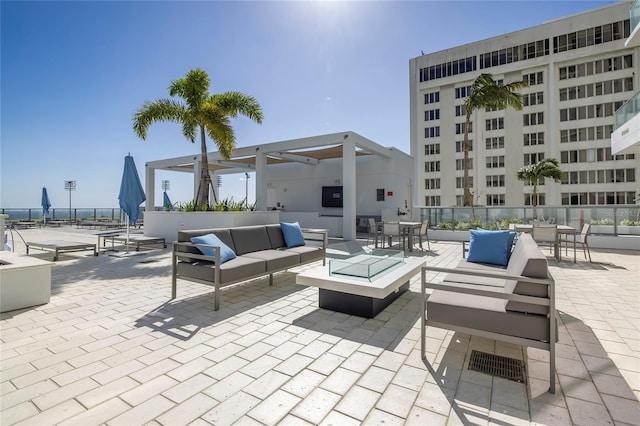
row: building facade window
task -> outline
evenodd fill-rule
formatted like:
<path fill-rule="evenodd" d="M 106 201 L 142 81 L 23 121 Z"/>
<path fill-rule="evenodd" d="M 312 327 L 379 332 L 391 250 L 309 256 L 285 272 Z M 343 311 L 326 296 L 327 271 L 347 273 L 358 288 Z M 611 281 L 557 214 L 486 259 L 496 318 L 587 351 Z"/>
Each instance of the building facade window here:
<path fill-rule="evenodd" d="M 543 74 L 542 70 L 541 72 L 536 72 L 523 75 L 523 80 L 529 81 L 528 82 L 530 87 L 531 86 L 532 86 L 544 83 Z"/>
<path fill-rule="evenodd" d="M 503 194 L 487 194 L 486 197 L 486 205 L 489 206 L 501 206 L 505 205 L 505 195 Z"/>
<path fill-rule="evenodd" d="M 462 86 L 464 87 L 459 87 L 455 88 L 455 98 L 458 99 L 467 98 L 465 97 L 469 96 L 471 90 L 471 86 Z"/>
<path fill-rule="evenodd" d="M 424 96 L 424 104 L 438 103 L 440 101 L 439 96 L 439 91 L 437 92 L 425 93 Z"/>
<path fill-rule="evenodd" d="M 440 154 L 440 146 L 439 142 L 434 144 L 429 144 L 425 145 L 425 155 L 436 155 Z"/>
<path fill-rule="evenodd" d="M 486 130 L 488 131 L 495 130 L 504 129 L 504 120 L 503 116 L 498 118 L 494 118 L 485 120 L 486 122 Z"/>
<path fill-rule="evenodd" d="M 530 165 L 535 164 L 543 160 L 544 158 L 544 154 L 543 152 L 540 152 L 536 153 L 525 153 L 524 156 L 524 165 Z"/>
<path fill-rule="evenodd" d="M 553 37 L 553 52 L 558 53 L 577 49 L 585 47 L 609 42 L 622 39 L 629 37 L 630 31 L 630 19 L 624 20 L 597 26 Z"/>
<path fill-rule="evenodd" d="M 504 148 L 504 136 L 501 136 L 497 137 L 485 138 L 486 148 L 487 150 L 494 149 L 499 149 Z"/>
<path fill-rule="evenodd" d="M 571 192 L 561 193 L 561 205 L 605 205 L 628 204 L 634 204 L 635 192 L 613 191 L 607 192 Z"/>
<path fill-rule="evenodd" d="M 528 126 L 539 125 L 544 124 L 544 112 L 536 112 L 538 113 L 523 114 L 523 126 Z"/>
<path fill-rule="evenodd" d="M 476 56 L 472 56 L 463 59 L 452 61 L 423 68 L 420 69 L 419 74 L 419 80 L 422 82 L 438 79 L 474 71 L 477 69 L 477 60 Z"/>
<path fill-rule="evenodd" d="M 455 113 L 456 117 L 462 116 L 466 116 L 466 107 L 463 103 L 462 105 L 456 105 L 455 108 Z"/>
<path fill-rule="evenodd" d="M 425 130 L 425 138 L 430 138 L 439 137 L 440 135 L 440 126 L 435 126 L 431 127 L 426 127 Z"/>
<path fill-rule="evenodd" d="M 523 137 L 523 144 L 524 146 L 528 146 L 543 145 L 544 143 L 544 132 L 537 132 L 535 133 L 524 134 Z"/>
<path fill-rule="evenodd" d="M 486 186 L 489 187 L 504 187 L 505 185 L 504 175 L 493 175 L 491 176 L 486 176 Z"/>
<path fill-rule="evenodd" d="M 456 159 L 456 170 L 464 170 L 464 163 L 465 165 L 464 159 Z M 469 157 L 468 160 L 468 165 L 467 170 L 472 170 L 473 168 L 473 158 Z"/>
<path fill-rule="evenodd" d="M 613 131 L 613 125 L 605 125 L 601 126 L 586 127 L 573 129 L 560 130 L 560 143 L 589 141 L 596 140 L 609 139 L 611 134 Z"/>
<path fill-rule="evenodd" d="M 486 157 L 486 168 L 499 168 L 504 167 L 505 163 L 504 162 L 504 156 L 490 156 Z"/>
<path fill-rule="evenodd" d="M 533 201 L 534 197 L 532 193 L 525 193 L 524 196 L 524 204 L 528 206 L 533 205 Z M 545 205 L 546 202 L 544 193 L 537 193 L 537 200 L 536 204 L 537 206 L 541 206 Z"/>
<path fill-rule="evenodd" d="M 594 83 L 591 83 L 559 89 L 559 100 L 564 101 L 584 98 L 602 95 L 607 95 L 613 93 L 617 93 L 629 91 L 633 91 L 633 77 L 626 77 L 624 78 L 617 79 Z"/>
<path fill-rule="evenodd" d="M 438 109 L 434 109 L 432 110 L 426 110 L 425 113 L 425 121 L 429 121 L 438 120 L 440 119 L 440 110 Z"/>
<path fill-rule="evenodd" d="M 465 133 L 466 123 L 456 123 L 455 126 L 455 131 L 457 135 L 463 134 Z M 469 122 L 469 133 L 472 133 L 473 131 L 473 122 Z"/>
<path fill-rule="evenodd" d="M 456 141 L 456 152 L 458 153 L 462 153 L 463 151 L 464 153 L 463 148 L 464 141 Z M 471 139 L 469 139 L 468 144 L 468 151 L 471 152 L 473 151 L 473 140 Z"/>
<path fill-rule="evenodd" d="M 440 206 L 440 196 L 425 196 L 425 206 Z"/>
<path fill-rule="evenodd" d="M 524 94 L 522 96 L 523 103 L 523 106 L 527 106 L 540 105 L 544 103 L 544 96 L 543 92 L 538 92 L 534 93 Z"/>
<path fill-rule="evenodd" d="M 536 40 L 537 41 L 514 46 L 510 46 L 499 50 L 480 54 L 480 68 L 483 69 L 511 63 L 525 60 L 547 55 L 549 54 L 549 39 Z"/>
<path fill-rule="evenodd" d="M 574 65 L 565 66 L 558 69 L 559 80 L 563 80 L 570 79 L 597 74 L 620 70 L 624 69 L 633 68 L 633 58 L 631 54 L 619 56 L 611 57 Z"/>
<path fill-rule="evenodd" d="M 438 178 L 434 178 L 430 179 L 425 179 L 425 190 L 440 189 L 440 179 Z"/>
<path fill-rule="evenodd" d="M 464 177 L 457 177 L 456 180 L 456 188 L 461 189 L 465 188 L 464 187 Z M 473 177 L 469 176 L 468 179 L 469 184 L 469 188 L 473 188 L 474 187 L 473 182 Z"/>
<path fill-rule="evenodd" d="M 622 106 L 624 102 L 622 101 L 618 101 L 612 102 L 575 107 L 560 109 L 560 122 L 589 119 L 613 116 L 614 112 Z"/>
<path fill-rule="evenodd" d="M 425 171 L 426 173 L 433 172 L 440 172 L 440 161 L 427 161 L 429 162 L 425 162 Z"/>

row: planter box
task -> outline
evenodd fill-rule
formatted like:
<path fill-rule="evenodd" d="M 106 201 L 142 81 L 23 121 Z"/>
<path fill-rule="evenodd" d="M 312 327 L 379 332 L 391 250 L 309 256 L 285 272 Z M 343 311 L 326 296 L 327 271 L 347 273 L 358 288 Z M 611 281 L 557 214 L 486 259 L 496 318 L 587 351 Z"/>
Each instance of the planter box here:
<path fill-rule="evenodd" d="M 179 231 L 185 230 L 219 228 L 254 225 L 275 224 L 280 222 L 280 211 L 248 211 L 226 212 L 197 212 L 151 211 L 144 214 L 144 235 L 152 237 L 163 237 L 169 243 L 177 240 Z"/>
<path fill-rule="evenodd" d="M 617 230 L 618 234 L 631 235 L 640 235 L 640 226 L 626 226 L 618 225 Z"/>
<path fill-rule="evenodd" d="M 51 272 L 52 262 L 42 260 L 34 257 L 24 256 L 12 252 L 2 251 L 0 255 L 0 313 L 48 303 L 51 295 Z"/>

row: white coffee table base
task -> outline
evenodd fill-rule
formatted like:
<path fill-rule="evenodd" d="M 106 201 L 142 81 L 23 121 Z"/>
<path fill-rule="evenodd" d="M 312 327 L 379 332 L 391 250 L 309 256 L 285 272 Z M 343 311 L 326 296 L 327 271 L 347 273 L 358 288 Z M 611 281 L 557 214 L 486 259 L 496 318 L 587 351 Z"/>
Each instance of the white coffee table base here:
<path fill-rule="evenodd" d="M 404 264 L 376 278 L 372 281 L 342 276 L 330 275 L 328 266 L 314 268 L 296 275 L 296 284 L 319 287 L 319 307 L 335 311 L 368 318 L 373 318 L 409 288 L 409 281 L 417 274 L 425 263 L 423 259 L 407 258 Z"/>

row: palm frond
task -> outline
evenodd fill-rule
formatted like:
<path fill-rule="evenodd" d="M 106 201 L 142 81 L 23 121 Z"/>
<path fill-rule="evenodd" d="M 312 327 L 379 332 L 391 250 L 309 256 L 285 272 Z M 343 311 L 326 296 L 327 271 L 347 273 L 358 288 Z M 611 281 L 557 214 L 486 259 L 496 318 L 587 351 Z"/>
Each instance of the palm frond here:
<path fill-rule="evenodd" d="M 233 150 L 235 149 L 235 134 L 231 125 L 229 117 L 223 113 L 220 108 L 210 103 L 206 103 L 203 107 L 200 117 L 210 138 L 214 141 L 221 155 L 224 159 L 229 159 Z"/>
<path fill-rule="evenodd" d="M 260 105 L 254 97 L 235 91 L 228 91 L 228 92 L 212 95 L 209 101 L 217 106 L 227 115 L 231 117 L 236 117 L 240 114 L 243 115 L 257 123 L 262 124 L 263 115 L 262 110 Z"/>
<path fill-rule="evenodd" d="M 135 134 L 142 139 L 146 139 L 148 128 L 152 123 L 160 121 L 165 121 L 182 122 L 187 110 L 184 105 L 174 100 L 168 99 L 162 99 L 154 101 L 146 101 L 141 108 L 133 114 L 133 129 Z"/>
<path fill-rule="evenodd" d="M 200 109 L 201 105 L 206 101 L 209 95 L 210 80 L 206 72 L 198 68 L 189 71 L 184 78 L 182 78 L 172 81 L 169 90 L 170 96 L 178 96 L 184 99 L 189 109 L 196 114 Z"/>

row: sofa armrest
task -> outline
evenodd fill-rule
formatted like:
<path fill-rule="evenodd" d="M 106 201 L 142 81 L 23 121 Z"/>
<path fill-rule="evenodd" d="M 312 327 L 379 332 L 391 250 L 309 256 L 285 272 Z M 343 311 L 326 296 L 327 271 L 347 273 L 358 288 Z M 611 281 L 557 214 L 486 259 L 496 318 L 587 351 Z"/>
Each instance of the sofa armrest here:
<path fill-rule="evenodd" d="M 543 306 L 550 306 L 550 299 L 546 297 L 526 296 L 517 294 L 493 291 L 485 289 L 485 286 L 466 283 L 448 282 L 438 283 L 425 282 L 423 287 L 435 290 L 440 290 L 455 293 L 489 297 L 496 299 L 502 299 L 515 302 L 525 303 Z"/>
<path fill-rule="evenodd" d="M 174 259 L 180 258 L 184 258 L 198 260 L 203 260 L 213 262 L 217 265 L 221 264 L 220 263 L 220 247 L 212 245 L 200 244 L 196 244 L 189 242 L 173 242 L 173 255 Z M 187 252 L 179 251 L 178 248 L 181 247 L 205 247 L 214 248 L 216 252 L 215 256 L 210 256 L 203 254 L 199 254 Z"/>
<path fill-rule="evenodd" d="M 481 276 L 482 277 L 493 278 L 505 280 L 514 280 L 525 283 L 544 285 L 552 285 L 554 282 L 553 278 L 549 273 L 547 278 L 535 278 L 517 275 L 510 275 L 505 273 L 495 272 L 490 272 L 485 270 L 461 268 L 445 268 L 429 266 L 424 266 L 423 270 L 427 271 L 449 273 L 453 273 L 463 275 Z"/>
<path fill-rule="evenodd" d="M 328 230 L 324 229 L 306 228 L 302 228 L 301 230 L 305 241 L 322 242 L 322 249 L 326 249 L 328 238 Z"/>

